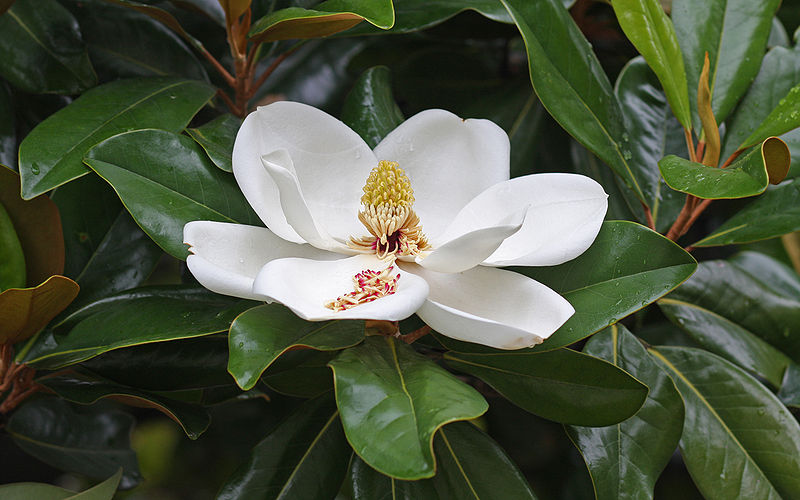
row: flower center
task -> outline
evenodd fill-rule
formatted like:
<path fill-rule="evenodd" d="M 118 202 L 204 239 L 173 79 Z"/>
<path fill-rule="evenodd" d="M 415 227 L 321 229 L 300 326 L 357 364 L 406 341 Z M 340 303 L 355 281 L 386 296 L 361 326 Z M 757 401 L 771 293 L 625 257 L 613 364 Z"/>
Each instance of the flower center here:
<path fill-rule="evenodd" d="M 414 198 L 409 179 L 397 162 L 380 161 L 378 166 L 372 169 L 363 189 L 364 195 L 360 198 L 363 208 L 357 216 L 371 235 L 358 238 L 351 237 L 348 243 L 350 247 L 365 253 L 374 252 L 381 259 L 416 255 L 429 248 L 427 239 L 423 233 L 419 218 L 412 208 Z"/>
<path fill-rule="evenodd" d="M 400 275 L 391 276 L 395 266 L 391 265 L 382 271 L 365 270 L 357 274 L 353 277 L 354 291 L 350 292 L 324 304 L 328 308 L 338 312 L 366 303 L 373 301 L 381 297 L 395 293 Z"/>

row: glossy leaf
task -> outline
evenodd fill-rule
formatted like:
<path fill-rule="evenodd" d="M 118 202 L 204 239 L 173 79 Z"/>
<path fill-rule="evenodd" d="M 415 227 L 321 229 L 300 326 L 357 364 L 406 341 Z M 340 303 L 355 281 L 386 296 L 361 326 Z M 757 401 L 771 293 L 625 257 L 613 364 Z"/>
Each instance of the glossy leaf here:
<path fill-rule="evenodd" d="M 791 360 L 777 349 L 739 325 L 713 312 L 690 303 L 664 297 L 658 303 L 662 311 L 671 321 L 679 326 L 704 348 L 730 361 L 768 381 L 775 388 L 781 387 L 784 373 Z"/>
<path fill-rule="evenodd" d="M 693 244 L 693 246 L 715 246 L 751 242 L 771 238 L 792 232 L 800 230 L 800 181 L 792 180 L 770 189 L 740 210 L 709 235 Z"/>
<path fill-rule="evenodd" d="M 0 165 L 16 165 L 17 146 L 16 121 L 14 110 L 12 103 L 12 96 L 10 92 L 4 84 L 0 84 Z"/>
<path fill-rule="evenodd" d="M 233 115 L 229 114 L 224 114 L 205 124 L 197 128 L 190 128 L 186 130 L 192 138 L 203 148 L 208 156 L 216 166 L 225 171 L 232 172 L 232 154 L 234 141 L 239 128 L 241 124 L 241 120 Z"/>
<path fill-rule="evenodd" d="M 657 76 L 663 87 L 668 101 L 675 115 L 683 126 L 688 129 L 692 128 L 687 84 L 682 55 L 672 23 L 658 0 L 617 0 L 611 3 L 621 27 L 628 38 L 642 55 Z"/>
<path fill-rule="evenodd" d="M 87 266 L 99 246 L 107 235 L 122 209 L 119 199 L 110 186 L 96 175 L 87 175 L 56 189 L 52 194 L 52 200 L 57 207 L 60 214 L 65 250 L 64 275 L 76 279 Z"/>
<path fill-rule="evenodd" d="M 777 395 L 784 404 L 796 408 L 800 408 L 800 365 L 793 363 L 788 368 L 781 386 L 780 390 Z"/>
<path fill-rule="evenodd" d="M 640 341 L 623 326 L 615 325 L 592 337 L 585 346 L 583 352 L 606 360 L 635 376 L 649 387 L 649 393 L 642 407 L 634 416 L 613 426 L 596 428 L 568 426 L 567 433 L 584 458 L 592 478 L 597 500 L 612 500 L 626 496 L 627 492 L 636 492 L 644 498 L 652 498 L 656 481 L 672 456 L 680 438 L 683 425 L 684 411 L 680 396 L 671 380 L 650 357 Z"/>
<path fill-rule="evenodd" d="M 82 163 L 85 153 L 96 144 L 113 135 L 134 129 L 154 127 L 175 131 L 182 130 L 193 116 L 213 95 L 215 89 L 201 82 L 182 80 L 170 77 L 155 77 L 115 81 L 90 90 L 63 109 L 57 112 L 39 124 L 21 143 L 19 157 L 23 198 L 29 199 L 90 172 Z"/>
<path fill-rule="evenodd" d="M 163 130 L 146 129 L 121 134 L 106 140 L 91 149 L 84 162 L 114 187 L 126 208 L 143 229 L 160 247 L 177 258 L 184 259 L 188 254 L 187 246 L 183 242 L 183 226 L 192 220 L 209 220 L 259 225 L 260 221 L 248 204 L 232 176 L 219 170 L 208 158 L 198 144 L 188 137 Z"/>
<path fill-rule="evenodd" d="M 795 361 L 800 361 L 800 334 L 797 333 L 800 328 L 800 300 L 799 296 L 774 287 L 770 281 L 766 281 L 766 276 L 752 274 L 733 263 L 718 260 L 702 262 L 694 276 L 669 296 L 669 299 L 680 301 L 711 311 L 727 319 L 759 337 L 781 351 Z"/>
<path fill-rule="evenodd" d="M 208 81 L 208 75 L 199 60 L 178 36 L 162 24 L 143 13 L 117 5 L 103 2 L 89 2 L 77 1 L 70 6 L 77 19 L 88 48 L 91 59 L 102 81 L 108 81 L 119 78 L 143 76 L 160 76 L 175 75 L 195 80 Z"/>
<path fill-rule="evenodd" d="M 26 483 L 16 483 L 0 485 L 0 496 L 6 500 L 28 500 L 34 498 L 40 500 L 63 500 L 75 495 L 74 491 L 69 490 L 48 484 L 42 483 L 24 482 Z"/>
<path fill-rule="evenodd" d="M 616 172 L 641 200 L 647 200 L 641 181 L 628 163 L 631 157 L 629 141 L 625 128 L 619 103 L 604 72 L 591 47 L 559 0 L 545 0 L 534 2 L 522 0 L 501 0 L 519 28 L 527 49 L 531 82 L 542 104 L 566 131 L 599 157 Z"/>
<path fill-rule="evenodd" d="M 306 360 L 290 368 L 275 369 L 279 363 L 274 363 L 261 378 L 261 381 L 274 391 L 285 395 L 304 398 L 312 398 L 333 390 L 333 379 L 331 371 L 327 364 L 335 356 L 336 352 L 318 352 L 312 351 L 314 355 L 308 357 L 304 356 Z M 299 353 L 304 351 L 293 351 Z"/>
<path fill-rule="evenodd" d="M 390 70 L 384 66 L 376 66 L 367 70 L 359 77 L 344 103 L 341 116 L 342 121 L 361 136 L 372 149 L 387 135 L 405 120 L 395 101 L 392 92 L 390 78 Z"/>
<path fill-rule="evenodd" d="M 135 10 L 148 16 L 158 21 L 183 38 L 200 52 L 206 50 L 201 42 L 185 31 L 178 20 L 169 12 L 161 8 L 151 5 L 133 0 L 105 0 L 120 5 L 129 9 Z"/>
<path fill-rule="evenodd" d="M 713 91 L 712 104 L 718 124 L 725 120 L 758 72 L 769 35 L 773 16 L 780 4 L 780 0 L 767 0 L 756 2 L 748 0 L 675 0 L 672 5 L 672 18 L 683 55 L 689 90 L 690 101 L 693 109 L 697 109 L 697 89 L 704 58 L 707 51 L 710 59 L 710 87 Z"/>
<path fill-rule="evenodd" d="M 396 20 L 391 0 L 374 0 L 367 2 L 352 0 L 327 0 L 309 9 L 298 7 L 289 7 L 275 11 L 254 22 L 248 35 L 253 41 L 264 42 L 291 39 L 304 39 L 325 37 L 351 28 L 364 20 L 373 25 L 382 29 L 390 29 Z"/>
<path fill-rule="evenodd" d="M 760 252 L 754 251 L 743 251 L 727 260 L 737 268 L 755 277 L 775 293 L 791 297 L 796 296 L 800 297 L 800 275 L 793 269 L 779 260 Z"/>
<path fill-rule="evenodd" d="M 489 406 L 480 394 L 428 359 L 393 337 L 369 337 L 359 346 L 345 350 L 329 364 L 334 372 L 336 397 L 345 433 L 356 453 L 371 466 L 382 473 L 400 479 L 419 479 L 433 476 L 435 472 L 433 452 L 433 435 L 442 425 L 454 421 L 474 418 L 484 413 Z"/>
<path fill-rule="evenodd" d="M 711 83 L 709 82 L 710 62 L 707 52 L 704 57 L 703 67 L 700 74 L 697 92 L 697 111 L 702 127 L 702 135 L 705 139 L 705 152 L 702 158 L 702 163 L 709 167 L 714 167 L 718 166 L 721 147 L 719 128 L 712 109 L 711 96 Z"/>
<path fill-rule="evenodd" d="M 655 75 L 640 56 L 628 62 L 619 74 L 615 86 L 615 93 L 621 105 L 623 114 L 628 125 L 629 143 L 631 155 L 630 165 L 641 181 L 646 199 L 656 226 L 659 232 L 666 232 L 679 213 L 685 201 L 685 197 L 668 188 L 657 167 L 658 161 L 668 154 L 677 155 L 686 155 L 686 147 L 682 126 L 674 117 L 665 95 Z M 609 203 L 619 202 L 621 197 L 610 195 Z M 641 207 L 635 207 L 636 214 Z"/>
<path fill-rule="evenodd" d="M 408 481 L 398 480 L 380 473 L 368 465 L 356 455 L 351 461 L 350 478 L 354 500 L 415 500 L 419 499 L 434 500 L 440 500 L 431 478 L 414 481 Z M 441 474 L 441 462 L 439 462 L 440 472 Z"/>
<path fill-rule="evenodd" d="M 395 22 L 391 29 L 392 34 L 413 32 L 430 28 L 444 22 L 460 13 L 470 10 L 474 11 L 494 21 L 505 23 L 514 23 L 506 10 L 497 0 L 437 0 L 434 4 L 428 0 L 404 0 L 394 2 Z M 347 32 L 347 35 L 356 35 L 380 33 L 377 28 L 365 23 L 363 23 Z"/>
<path fill-rule="evenodd" d="M 218 296 L 188 301 L 184 299 L 153 296 L 118 301 L 103 308 L 81 320 L 66 334 L 59 334 L 48 331 L 39 336 L 23 357 L 24 361 L 39 368 L 55 369 L 86 360 L 113 349 L 143 344 L 203 336 L 226 331 L 234 318 L 252 303 L 244 301 L 236 301 Z"/>
<path fill-rule="evenodd" d="M 7 212 L 19 239 L 25 258 L 26 280 L 27 286 L 36 286 L 52 276 L 64 273 L 64 243 L 58 207 L 46 196 L 40 196 L 26 202 L 20 198 L 20 178 L 18 174 L 0 165 L 0 202 Z"/>
<path fill-rule="evenodd" d="M 181 426 L 185 433 L 192 439 L 197 439 L 207 428 L 210 423 L 210 417 L 207 411 L 201 407 L 143 391 L 132 387 L 128 387 L 99 379 L 83 376 L 65 376 L 43 378 L 40 383 L 62 398 L 69 401 L 85 405 L 89 405 L 105 398 L 110 398 L 132 406 L 153 408 L 161 412 Z"/>
<path fill-rule="evenodd" d="M 257 307 L 246 311 L 236 318 L 230 328 L 229 341 L 229 349 L 230 355 L 228 369 L 242 389 L 249 390 L 257 383 L 260 376 L 279 356 L 290 349 L 307 348 L 324 351 L 341 349 L 355 345 L 364 338 L 365 328 L 363 321 L 345 321 L 309 322 L 297 317 L 291 310 L 279 304 L 276 303 Z"/>
<path fill-rule="evenodd" d="M 75 408 L 59 398 L 43 398 L 27 402 L 12 414 L 5 428 L 20 448 L 44 462 L 62 470 L 79 473 L 95 479 L 105 479 L 122 467 L 123 472 L 120 482 L 120 488 L 131 488 L 141 480 L 135 452 L 130 448 L 130 433 L 135 420 L 130 415 L 117 411 L 102 411 L 92 408 Z"/>
<path fill-rule="evenodd" d="M 0 330 L 0 344 L 8 343 L 13 344 L 27 339 L 36 334 L 71 303 L 78 294 L 79 286 L 73 281 L 63 276 L 55 275 L 36 287 L 30 288 L 15 288 L 4 290 L 0 295 L 0 316 L 2 323 Z"/>
<path fill-rule="evenodd" d="M 563 423 L 591 426 L 606 426 L 624 420 L 637 412 L 645 400 L 648 391 L 647 387 L 609 362 L 568 349 L 561 349 L 541 353 L 519 352 L 509 352 L 505 354 L 475 354 L 450 352 L 444 355 L 447 364 L 456 370 L 470 374 L 486 382 L 506 398 L 527 411 L 548 419 Z"/>
<path fill-rule="evenodd" d="M 112 500 L 116 493 L 122 477 L 122 469 L 119 469 L 116 474 L 113 475 L 104 481 L 87 490 L 70 497 L 70 500 Z"/>
<path fill-rule="evenodd" d="M 15 87 L 28 93 L 43 93 L 76 94 L 96 84 L 97 79 L 91 64 L 76 19 L 55 0 L 18 0 L 0 19 L 0 57 L 4 61 L 0 68 L 0 74 Z"/>
<path fill-rule="evenodd" d="M 757 76 L 729 121 L 725 141 L 725 153 L 726 157 L 738 149 L 743 149 L 758 143 L 770 136 L 778 136 L 800 126 L 800 115 L 797 111 L 800 107 L 800 51 L 775 46 L 764 58 Z"/>
<path fill-rule="evenodd" d="M 13 224 L 8 214 L 0 202 L 0 255 L 4 255 L 0 265 L 0 292 L 10 288 L 20 288 L 24 287 L 26 282 L 25 257 L 20 242 Z"/>
<path fill-rule="evenodd" d="M 247 463 L 243 464 L 223 486 L 217 496 L 217 500 L 236 500 L 246 498 L 272 499 L 319 498 L 334 498 L 346 473 L 349 457 L 353 454 L 346 441 L 336 409 L 328 395 L 307 402 L 280 424 L 265 438 L 254 447 Z"/>
<path fill-rule="evenodd" d="M 194 389 L 233 384 L 231 377 L 226 370 L 228 354 L 227 349 L 227 337 L 214 335 L 175 342 L 147 344 L 114 350 L 98 356 L 80 364 L 84 369 L 119 384 L 151 391 L 172 391 Z"/>
<path fill-rule="evenodd" d="M 638 224 L 622 221 L 609 221 L 604 223 L 592 246 L 578 258 L 557 266 L 538 268 L 517 268 L 516 270 L 547 285 L 561 294 L 572 304 L 576 312 L 563 326 L 532 351 L 552 350 L 569 345 L 616 322 L 661 297 L 692 275 L 697 265 L 691 256 L 666 238 Z"/>
<path fill-rule="evenodd" d="M 472 424 L 465 422 L 455 422 L 439 429 L 434 440 L 434 446 L 438 462 L 438 474 L 432 479 L 441 500 L 473 498 L 477 500 L 486 500 L 498 498 L 535 500 L 535 496 L 523 474 L 495 441 Z"/>
<path fill-rule="evenodd" d="M 231 23 L 235 21 L 250 8 L 251 0 L 219 0 L 219 3 L 222 7 L 228 22 Z"/>
<path fill-rule="evenodd" d="M 684 401 L 686 413 L 680 445 L 682 456 L 695 483 L 705 498 L 715 499 L 741 498 L 794 498 L 800 489 L 800 427 L 795 419 L 776 397 L 756 380 L 734 365 L 704 350 L 676 347 L 662 347 L 649 351 L 673 379 Z"/>
<path fill-rule="evenodd" d="M 728 167 L 723 169 L 704 165 L 670 155 L 658 162 L 659 168 L 668 185 L 673 189 L 705 199 L 725 199 L 749 197 L 762 193 L 773 178 L 779 183 L 785 177 L 790 165 L 790 156 L 788 148 L 780 138 L 770 137 L 760 147 L 754 148 L 747 154 L 741 157 Z"/>

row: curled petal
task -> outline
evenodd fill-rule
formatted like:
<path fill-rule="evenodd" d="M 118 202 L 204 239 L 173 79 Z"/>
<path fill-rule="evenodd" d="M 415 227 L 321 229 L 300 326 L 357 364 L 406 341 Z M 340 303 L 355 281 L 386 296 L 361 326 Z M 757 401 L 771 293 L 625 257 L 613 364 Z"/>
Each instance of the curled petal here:
<path fill-rule="evenodd" d="M 260 108 L 246 117 L 237 135 L 232 158 L 234 175 L 245 196 L 258 215 L 273 232 L 284 239 L 298 243 L 305 242 L 287 221 L 282 209 L 277 185 L 262 164 L 261 157 L 281 149 L 286 150 L 292 161 L 296 176 L 315 220 L 337 238 L 344 239 L 354 233 L 338 234 L 337 227 L 358 228 L 358 222 L 354 220 L 359 208 L 360 190 L 371 168 L 378 163 L 368 145 L 356 133 L 339 120 L 311 106 L 293 102 L 278 102 Z"/>
<path fill-rule="evenodd" d="M 354 290 L 353 276 L 366 270 L 381 271 L 391 264 L 372 255 L 357 255 L 352 257 L 327 262 L 298 258 L 289 258 L 274 260 L 265 265 L 258 274 L 253 285 L 253 292 L 261 296 L 281 303 L 293 310 L 297 315 L 307 320 L 316 321 L 335 319 L 369 319 L 395 321 L 409 317 L 421 306 L 428 294 L 429 288 L 424 279 L 401 270 L 396 265 L 392 271 L 393 275 L 399 275 L 396 292 L 345 310 L 337 312 L 325 307 L 325 303 Z"/>
<path fill-rule="evenodd" d="M 483 267 L 477 267 L 463 273 L 447 274 L 426 270 L 414 265 L 402 264 L 403 269 L 424 278 L 430 286 L 430 295 L 417 313 L 424 322 L 442 334 L 459 340 L 481 344 L 500 349 L 517 349 L 536 345 L 553 333 L 574 313 L 574 309 L 566 299 L 544 285 L 522 275 L 509 271 Z"/>
<path fill-rule="evenodd" d="M 298 256 L 320 260 L 337 259 L 339 255 L 319 250 L 307 244 L 295 244 L 278 237 L 266 228 L 236 224 L 207 221 L 193 221 L 184 226 L 184 240 L 190 247 L 191 254 L 187 259 L 187 265 L 191 273 L 204 287 L 221 294 L 253 299 L 261 299 L 252 290 L 254 279 L 263 266 L 269 261 L 290 256 Z"/>
<path fill-rule="evenodd" d="M 473 227 L 484 227 L 506 214 L 526 208 L 527 214 L 521 228 L 507 239 L 483 264 L 493 266 L 545 266 L 561 264 L 578 256 L 590 246 L 598 233 L 607 209 L 607 196 L 600 185 L 589 177 L 573 174 L 547 173 L 518 177 L 493 186 L 483 192 L 462 209 L 444 235 L 461 232 Z"/>
<path fill-rule="evenodd" d="M 507 134 L 498 126 L 489 120 L 473 119 L 464 120 L 449 112 L 437 109 L 423 111 L 405 121 L 381 141 L 374 150 L 378 160 L 396 161 L 406 171 L 415 194 L 414 210 L 420 215 L 425 233 L 434 240 L 441 233 L 461 208 L 473 198 L 490 186 L 508 179 L 510 166 L 510 146 Z"/>

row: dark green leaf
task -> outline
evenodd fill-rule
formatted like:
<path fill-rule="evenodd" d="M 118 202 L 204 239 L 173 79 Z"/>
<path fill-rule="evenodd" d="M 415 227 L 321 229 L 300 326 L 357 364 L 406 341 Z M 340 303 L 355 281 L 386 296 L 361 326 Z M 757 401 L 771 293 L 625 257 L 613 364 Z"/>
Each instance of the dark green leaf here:
<path fill-rule="evenodd" d="M 328 395 L 307 402 L 280 424 L 265 438 L 254 447 L 247 463 L 242 465 L 224 485 L 217 496 L 217 500 L 262 499 L 312 499 L 335 498 L 346 472 L 349 459 L 352 453 L 346 441 L 336 409 Z"/>
<path fill-rule="evenodd" d="M 110 398 L 136 406 L 141 406 L 153 408 L 163 413 L 181 426 L 189 438 L 196 439 L 205 431 L 210 423 L 210 417 L 207 411 L 201 407 L 125 386 L 99 379 L 83 376 L 59 376 L 43 378 L 40 383 L 61 397 L 69 401 L 85 405 L 90 405 L 104 398 Z"/>
<path fill-rule="evenodd" d="M 201 82 L 181 80 L 169 77 L 157 77 L 115 81 L 90 90 L 66 107 L 41 122 L 21 143 L 19 156 L 23 198 L 29 199 L 90 172 L 83 164 L 83 157 L 94 145 L 111 136 L 129 130 L 156 127 L 174 131 L 182 130 L 193 116 L 214 94 L 213 88 Z"/>
<path fill-rule="evenodd" d="M 693 304 L 665 297 L 658 302 L 661 309 L 667 317 L 690 335 L 698 344 L 764 379 L 776 388 L 781 386 L 785 370 L 791 361 L 787 356 L 751 332 L 735 323 L 713 312 Z"/>
<path fill-rule="evenodd" d="M 800 277 L 792 268 L 780 261 L 780 257 L 772 257 L 758 251 L 744 251 L 729 259 L 730 263 L 754 277 L 758 278 L 762 283 L 776 293 L 791 297 L 800 297 Z"/>
<path fill-rule="evenodd" d="M 151 238 L 166 251 L 177 258 L 184 259 L 188 254 L 187 246 L 183 242 L 183 226 L 192 220 L 210 220 L 258 225 L 260 221 L 245 199 L 232 176 L 216 168 L 197 143 L 188 137 L 161 130 L 145 129 L 117 135 L 102 142 L 90 150 L 84 161 L 114 187 L 128 211 Z"/>
<path fill-rule="evenodd" d="M 679 247 L 662 236 L 638 224 L 620 221 L 604 222 L 594 243 L 584 254 L 573 260 L 557 266 L 538 268 L 518 268 L 517 271 L 544 283 L 558 292 L 572 304 L 576 312 L 560 329 L 533 350 L 538 351 L 555 349 L 569 345 L 616 322 L 661 297 L 691 276 L 697 265 L 694 259 Z"/>
<path fill-rule="evenodd" d="M 684 411 L 680 396 L 671 380 L 650 357 L 640 341 L 623 326 L 615 325 L 592 337 L 586 345 L 583 352 L 606 360 L 635 376 L 648 386 L 650 390 L 642 408 L 632 417 L 613 426 L 598 428 L 568 426 L 567 433 L 583 456 L 592 477 L 597 500 L 612 500 L 625 497 L 628 492 L 636 492 L 644 498 L 652 498 L 655 482 L 670 459 L 679 441 L 683 425 Z"/>
<path fill-rule="evenodd" d="M 0 495 L 5 500 L 29 500 L 33 499 L 42 500 L 63 500 L 75 495 L 74 491 L 68 490 L 48 484 L 27 482 L 25 483 L 17 483 L 0 485 Z"/>
<path fill-rule="evenodd" d="M 112 500 L 116 493 L 121 480 L 123 470 L 119 468 L 118 472 L 101 483 L 89 489 L 70 497 L 70 500 Z"/>
<path fill-rule="evenodd" d="M 777 394 L 780 399 L 785 405 L 800 409 L 800 364 L 792 363 L 787 370 L 779 392 Z"/>
<path fill-rule="evenodd" d="M 92 408 L 74 408 L 61 399 L 51 397 L 33 400 L 22 406 L 12 414 L 5 428 L 17 444 L 25 451 L 46 463 L 62 470 L 79 473 L 95 479 L 105 479 L 122 467 L 123 472 L 119 487 L 125 489 L 133 487 L 141 480 L 135 452 L 130 448 L 130 435 L 134 420 L 130 415 L 117 411 L 103 411 Z"/>
<path fill-rule="evenodd" d="M 161 8 L 144 3 L 132 0 L 105 0 L 136 11 L 144 14 L 158 21 L 186 40 L 191 45 L 195 47 L 200 52 L 206 50 L 201 42 L 186 32 L 176 18 L 169 12 Z"/>
<path fill-rule="evenodd" d="M 274 363 L 261 379 L 269 388 L 279 393 L 295 397 L 310 398 L 315 397 L 325 392 L 333 390 L 333 379 L 331 371 L 327 364 L 334 356 L 336 352 L 318 352 L 312 351 L 312 356 L 302 356 L 307 360 L 293 367 L 276 370 L 278 363 Z M 306 351 L 293 351 L 297 354 L 301 353 L 305 354 L 310 352 Z"/>
<path fill-rule="evenodd" d="M 628 125 L 629 143 L 631 153 L 630 166 L 641 180 L 647 204 L 650 208 L 653 219 L 659 232 L 665 232 L 676 218 L 684 203 L 685 197 L 667 187 L 657 167 L 658 161 L 668 154 L 680 155 L 685 153 L 685 141 L 682 126 L 672 115 L 671 109 L 656 77 L 641 57 L 637 57 L 627 63 L 617 78 L 615 92 L 622 107 L 622 112 Z M 615 203 L 613 194 L 610 193 L 609 203 Z M 638 214 L 641 208 L 636 206 L 633 211 Z M 617 204 L 622 196 L 617 195 Z M 640 205 L 634 200 L 632 205 Z"/>
<path fill-rule="evenodd" d="M 413 481 L 398 480 L 382 474 L 369 466 L 357 456 L 354 456 L 351 464 L 350 477 L 352 484 L 353 500 L 440 500 L 432 480 L 428 479 Z M 439 465 L 441 474 L 441 462 Z"/>
<path fill-rule="evenodd" d="M 629 164 L 631 157 L 629 139 L 625 129 L 622 112 L 605 73 L 587 41 L 562 4 L 557 0 L 544 0 L 533 2 L 522 0 L 501 0 L 508 10 L 520 30 L 527 49 L 531 81 L 538 96 L 544 106 L 563 128 L 612 168 L 636 194 L 642 200 L 647 200 L 642 183 Z"/>
<path fill-rule="evenodd" d="M 434 2 L 427 0 L 403 0 L 395 2 L 394 8 L 396 20 L 390 31 L 393 34 L 414 32 L 432 27 L 444 22 L 462 12 L 472 10 L 492 20 L 504 23 L 514 23 L 506 10 L 497 0 L 438 0 Z M 370 25 L 363 23 L 347 32 L 347 35 L 374 34 L 381 31 Z"/>
<path fill-rule="evenodd" d="M 0 68 L 0 74 L 14 86 L 26 92 L 43 93 L 76 94 L 96 84 L 97 79 L 91 64 L 76 19 L 55 0 L 18 0 L 0 19 L 0 59 L 4 60 Z"/>
<path fill-rule="evenodd" d="M 197 128 L 190 128 L 186 130 L 196 142 L 197 141 L 215 165 L 221 169 L 228 172 L 232 172 L 232 154 L 234 141 L 239 128 L 241 124 L 241 120 L 233 115 L 229 114 L 224 114 L 205 124 Z"/>
<path fill-rule="evenodd" d="M 710 60 L 710 87 L 713 91 L 712 104 L 717 123 L 724 121 L 745 92 L 758 71 L 763 56 L 773 17 L 781 0 L 767 0 L 756 2 L 748 0 L 675 0 L 672 6 L 672 18 L 683 55 L 692 109 L 696 109 L 698 84 L 706 51 Z M 695 129 L 700 124 L 695 114 Z"/>
<path fill-rule="evenodd" d="M 763 193 L 772 178 L 778 178 L 776 184 L 785 177 L 790 165 L 790 156 L 788 148 L 782 140 L 771 137 L 724 169 L 708 166 L 670 155 L 658 162 L 659 168 L 668 185 L 673 189 L 705 199 L 727 199 L 748 197 Z"/>
<path fill-rule="evenodd" d="M 693 244 L 693 246 L 715 246 L 751 242 L 771 238 L 792 232 L 800 230 L 800 181 L 793 180 L 768 189 L 760 196 L 739 211 L 708 236 Z"/>
<path fill-rule="evenodd" d="M 333 368 L 337 402 L 345 432 L 356 453 L 371 466 L 381 472 L 399 479 L 419 479 L 434 476 L 433 436 L 437 429 L 449 422 L 474 418 L 484 413 L 489 406 L 480 394 L 428 359 L 393 337 L 369 337 L 359 346 L 345 350 L 329 364 Z"/>
<path fill-rule="evenodd" d="M 11 94 L 4 84 L 0 82 L 0 164 L 7 165 L 17 165 L 17 146 L 16 123 Z"/>
<path fill-rule="evenodd" d="M 800 114 L 796 111 L 800 106 L 798 102 L 799 90 L 795 90 L 800 80 L 800 51 L 779 47 L 775 47 L 767 53 L 763 60 L 758 74 L 729 121 L 724 142 L 724 158 L 731 154 L 736 150 L 745 148 L 762 141 L 769 136 L 780 135 L 800 125 Z"/>
<path fill-rule="evenodd" d="M 314 6 L 314 10 L 297 7 L 289 7 L 275 11 L 254 22 L 248 36 L 253 40 L 264 42 L 292 39 L 304 39 L 325 37 L 351 28 L 364 20 L 381 29 L 390 29 L 396 20 L 391 0 L 373 0 L 369 2 L 354 0 L 328 0 Z"/>
<path fill-rule="evenodd" d="M 26 283 L 25 256 L 14 226 L 8 214 L 2 204 L 0 204 L 0 253 L 3 257 L 0 263 L 0 292 L 10 288 L 24 288 Z"/>
<path fill-rule="evenodd" d="M 404 118 L 393 97 L 390 80 L 390 70 L 384 66 L 375 66 L 365 71 L 359 78 L 345 100 L 341 116 L 342 121 L 361 136 L 371 148 L 375 147 L 384 137 L 401 123 Z"/>
<path fill-rule="evenodd" d="M 642 55 L 657 76 L 663 87 L 668 101 L 676 117 L 686 129 L 692 129 L 687 83 L 682 56 L 673 25 L 658 0 L 615 0 L 612 5 L 620 25 L 627 37 Z"/>
<path fill-rule="evenodd" d="M 148 343 L 203 336 L 226 331 L 235 317 L 252 303 L 245 301 L 236 301 L 219 296 L 189 301 L 184 298 L 173 298 L 150 296 L 117 301 L 79 321 L 66 335 L 48 331 L 37 337 L 23 357 L 25 362 L 42 368 L 55 369 L 85 360 L 114 349 Z"/>
<path fill-rule="evenodd" d="M 684 401 L 686 413 L 680 445 L 684 461 L 695 483 L 706 499 L 754 498 L 773 499 L 784 498 L 795 498 L 800 489 L 800 425 L 778 399 L 756 380 L 734 365 L 704 350 L 676 347 L 663 347 L 649 351 L 673 379 Z"/>
<path fill-rule="evenodd" d="M 80 365 L 85 369 L 120 384 L 152 391 L 169 391 L 195 389 L 225 385 L 233 385 L 233 381 L 226 370 L 227 362 L 227 338 L 221 335 L 190 339 L 174 342 L 147 344 L 114 350 L 91 359 Z"/>
<path fill-rule="evenodd" d="M 784 353 L 796 362 L 800 361 L 800 300 L 799 296 L 774 287 L 768 282 L 762 281 L 770 276 L 753 275 L 734 264 L 724 261 L 706 261 L 701 264 L 694 276 L 669 296 L 670 299 L 692 304 L 697 307 L 709 310 L 727 319 L 759 337 Z"/>
<path fill-rule="evenodd" d="M 447 363 L 453 368 L 480 378 L 508 399 L 525 410 L 551 420 L 575 425 L 596 426 L 606 426 L 624 420 L 637 412 L 645 400 L 648 388 L 622 370 L 603 360 L 567 349 L 559 349 L 542 353 L 518 352 L 508 352 L 504 354 L 474 354 L 450 352 L 443 355 Z"/>
<path fill-rule="evenodd" d="M 243 390 L 249 390 L 257 383 L 260 376 L 280 355 L 290 349 L 304 347 L 323 351 L 336 350 L 355 345 L 364 338 L 365 328 L 363 321 L 346 321 L 308 322 L 298 317 L 289 309 L 276 303 L 261 306 L 248 310 L 236 318 L 230 328 L 228 369 Z"/>
<path fill-rule="evenodd" d="M 770 32 L 767 43 L 767 48 L 772 48 L 776 46 L 790 47 L 791 43 L 789 36 L 783 24 L 777 15 L 772 20 Z"/>
<path fill-rule="evenodd" d="M 72 11 L 76 17 L 89 50 L 90 57 L 101 79 L 107 81 L 119 78 L 142 76 L 158 76 L 175 75 L 195 80 L 208 81 L 208 75 L 195 55 L 176 34 L 157 21 L 140 12 L 124 7 L 103 2 L 88 2 L 84 0 L 73 0 Z"/>

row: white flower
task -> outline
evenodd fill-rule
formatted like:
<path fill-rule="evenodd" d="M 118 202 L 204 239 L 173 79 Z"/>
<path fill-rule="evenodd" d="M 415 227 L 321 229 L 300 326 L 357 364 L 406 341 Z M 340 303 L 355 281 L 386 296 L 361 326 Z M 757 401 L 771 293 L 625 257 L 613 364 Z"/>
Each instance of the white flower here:
<path fill-rule="evenodd" d="M 258 109 L 244 120 L 235 142 L 232 169 L 243 194 L 268 228 L 196 220 L 185 225 L 184 238 L 192 253 L 186 265 L 203 286 L 217 293 L 282 303 L 306 320 L 352 319 L 399 320 L 416 313 L 434 330 L 451 337 L 507 350 L 535 345 L 556 331 L 575 311 L 558 293 L 529 278 L 496 266 L 548 266 L 563 263 L 583 253 L 595 239 L 607 208 L 607 196 L 600 185 L 586 176 L 555 173 L 529 175 L 509 180 L 509 139 L 503 130 L 489 120 L 464 120 L 444 110 L 427 110 L 412 117 L 395 129 L 372 151 L 358 135 L 340 121 L 313 107 L 293 102 L 278 102 Z"/>

